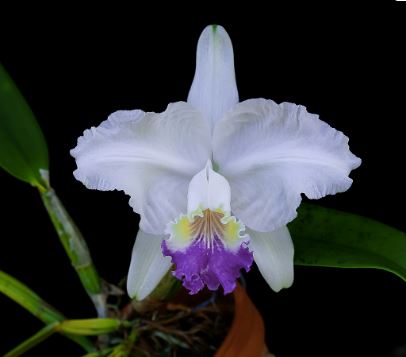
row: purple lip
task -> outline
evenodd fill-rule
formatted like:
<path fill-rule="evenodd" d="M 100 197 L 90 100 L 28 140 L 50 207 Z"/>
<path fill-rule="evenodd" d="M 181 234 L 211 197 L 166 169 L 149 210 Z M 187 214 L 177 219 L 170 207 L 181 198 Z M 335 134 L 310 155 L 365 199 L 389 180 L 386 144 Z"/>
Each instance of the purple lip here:
<path fill-rule="evenodd" d="M 212 242 L 211 247 L 207 247 L 207 243 L 203 237 L 199 237 L 184 251 L 173 251 L 169 249 L 165 239 L 162 243 L 162 249 L 164 256 L 171 256 L 176 268 L 172 275 L 183 281 L 183 286 L 189 290 L 190 294 L 195 294 L 201 290 L 205 285 L 211 290 L 217 290 L 221 284 L 225 294 L 232 292 L 236 286 L 236 280 L 240 275 L 240 269 L 244 268 L 248 272 L 253 261 L 253 255 L 249 250 L 246 243 L 242 243 L 239 249 L 235 252 L 226 249 L 221 239 L 216 235 Z"/>

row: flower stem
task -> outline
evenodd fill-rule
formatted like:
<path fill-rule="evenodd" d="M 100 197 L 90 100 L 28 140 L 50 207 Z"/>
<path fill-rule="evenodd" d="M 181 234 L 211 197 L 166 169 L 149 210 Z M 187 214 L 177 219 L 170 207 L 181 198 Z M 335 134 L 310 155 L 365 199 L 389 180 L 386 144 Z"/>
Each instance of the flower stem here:
<path fill-rule="evenodd" d="M 88 247 L 81 233 L 71 218 L 53 189 L 50 187 L 45 190 L 40 190 L 41 197 L 53 224 L 61 242 L 70 260 L 72 265 L 76 271 L 82 284 L 92 301 L 96 309 L 98 317 L 106 317 L 106 305 L 105 296 L 102 291 L 101 280 L 92 261 Z"/>

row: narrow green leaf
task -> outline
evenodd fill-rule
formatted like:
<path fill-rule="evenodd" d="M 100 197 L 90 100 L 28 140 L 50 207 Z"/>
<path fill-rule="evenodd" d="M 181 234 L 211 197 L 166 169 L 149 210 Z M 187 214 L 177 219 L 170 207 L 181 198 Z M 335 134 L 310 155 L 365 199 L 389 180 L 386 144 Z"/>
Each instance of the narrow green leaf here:
<path fill-rule="evenodd" d="M 43 188 L 45 186 L 43 178 L 41 174 L 42 170 L 48 171 L 48 155 L 47 146 L 42 132 L 30 108 L 2 65 L 0 63 L 0 166 L 14 176 L 33 185 Z"/>
<path fill-rule="evenodd" d="M 112 352 L 114 348 L 113 347 L 109 347 L 107 348 L 97 352 L 93 352 L 80 356 L 83 357 L 104 357 L 110 354 L 110 352 Z"/>
<path fill-rule="evenodd" d="M 112 351 L 106 356 L 109 357 L 127 357 L 129 356 L 129 352 L 125 344 L 120 344 L 116 346 L 112 349 Z M 148 356 L 148 355 L 142 352 L 138 354 L 134 354 L 134 357 Z"/>
<path fill-rule="evenodd" d="M 144 355 L 141 351 L 134 352 L 133 348 L 139 336 L 138 332 L 137 327 L 133 326 L 133 329 L 124 341 L 118 345 L 114 346 L 113 348 L 107 349 L 100 351 L 99 357 L 107 356 L 110 357 L 119 357 L 138 356 Z M 84 357 L 97 357 L 95 356 L 81 356 Z M 142 353 L 136 353 L 140 352 Z"/>
<path fill-rule="evenodd" d="M 63 321 L 64 316 L 48 304 L 35 293 L 26 286 L 11 276 L 0 270 L 0 292 L 4 294 L 19 304 L 39 319 L 45 323 L 48 324 L 58 321 Z"/>
<path fill-rule="evenodd" d="M 47 325 L 62 321 L 66 318 L 61 313 L 47 303 L 39 296 L 26 286 L 11 276 L 0 270 L 0 293 L 4 294 L 26 309 L 36 317 Z M 77 343 L 85 349 L 85 351 L 89 352 L 94 350 L 93 344 L 86 338 L 79 336 L 72 336 L 66 335 L 71 339 Z"/>
<path fill-rule="evenodd" d="M 55 323 L 47 325 L 35 334 L 17 346 L 12 350 L 5 354 L 3 357 L 17 357 L 21 355 L 37 345 L 52 335 L 56 331 L 55 326 L 59 323 Z"/>
<path fill-rule="evenodd" d="M 348 268 L 373 268 L 382 269 L 393 273 L 406 281 L 406 234 L 394 228 L 370 219 L 353 214 L 338 211 L 309 204 L 303 204 L 298 211 L 298 218 L 288 225 L 295 245 L 295 264 L 302 265 Z"/>

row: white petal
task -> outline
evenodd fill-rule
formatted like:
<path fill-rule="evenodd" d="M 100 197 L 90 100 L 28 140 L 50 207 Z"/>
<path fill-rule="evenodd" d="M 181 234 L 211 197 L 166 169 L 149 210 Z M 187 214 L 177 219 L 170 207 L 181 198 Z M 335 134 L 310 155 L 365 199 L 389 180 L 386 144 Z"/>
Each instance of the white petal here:
<path fill-rule="evenodd" d="M 141 228 L 148 233 L 160 234 L 164 232 L 166 224 L 187 209 L 187 189 L 191 178 L 204 167 L 211 153 L 210 146 L 210 132 L 207 124 L 202 118 L 200 113 L 189 104 L 181 102 L 169 105 L 166 111 L 160 114 L 137 111 L 121 111 L 114 113 L 98 127 L 85 131 L 83 136 L 79 138 L 77 147 L 70 152 L 75 157 L 78 168 L 74 173 L 75 177 L 89 188 L 101 190 L 122 190 L 131 197 L 130 204 L 136 212 L 141 214 Z"/>
<path fill-rule="evenodd" d="M 287 288 L 292 285 L 294 276 L 294 249 L 290 234 L 286 226 L 284 226 L 273 232 L 258 232 L 247 228 L 247 232 L 251 238 L 250 247 L 253 251 L 254 259 L 263 277 L 274 291 L 278 292 L 283 288 Z"/>
<path fill-rule="evenodd" d="M 253 99 L 239 104 L 221 120 L 217 123 L 213 139 L 214 161 L 219 167 L 219 172 L 226 177 L 230 184 L 232 193 L 231 207 L 235 215 L 247 225 L 258 231 L 272 231 L 284 225 L 296 217 L 296 209 L 301 201 L 301 193 L 312 199 L 317 199 L 329 194 L 346 191 L 353 181 L 348 177 L 351 170 L 359 166 L 362 161 L 351 153 L 348 146 L 348 138 L 319 119 L 317 115 L 309 114 L 304 107 L 289 103 L 277 104 L 271 100 Z"/>
<path fill-rule="evenodd" d="M 161 243 L 165 236 L 163 235 L 154 235 L 148 234 L 140 230 L 137 235 L 132 254 L 131 262 L 128 275 L 127 286 L 128 294 L 137 300 L 142 300 L 152 292 L 171 267 L 171 261 L 170 257 L 164 257 L 161 250 Z"/>
<path fill-rule="evenodd" d="M 223 27 L 215 25 L 211 25 L 206 27 L 199 38 L 197 51 L 195 76 L 188 97 L 188 103 L 192 104 L 202 112 L 206 119 L 210 121 L 212 128 L 215 122 L 223 116 L 225 112 L 232 108 L 239 101 L 234 69 L 234 58 L 232 44 L 229 36 Z"/>
<path fill-rule="evenodd" d="M 199 208 L 203 209 L 209 209 L 214 211 L 220 208 L 224 213 L 229 214 L 230 212 L 230 185 L 224 177 L 213 171 L 211 162 L 209 161 L 204 169 L 202 170 L 193 177 L 189 185 L 188 194 L 188 214 Z"/>

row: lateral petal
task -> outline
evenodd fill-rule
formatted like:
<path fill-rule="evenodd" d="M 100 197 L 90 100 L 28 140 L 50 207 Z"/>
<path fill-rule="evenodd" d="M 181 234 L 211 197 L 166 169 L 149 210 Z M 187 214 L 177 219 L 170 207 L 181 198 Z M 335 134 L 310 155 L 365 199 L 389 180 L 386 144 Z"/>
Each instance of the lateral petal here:
<path fill-rule="evenodd" d="M 102 190 L 122 190 L 131 197 L 130 204 L 141 217 L 140 228 L 149 233 L 162 234 L 168 222 L 185 210 L 187 203 L 187 190 L 190 179 L 204 167 L 211 154 L 209 128 L 199 112 L 187 103 L 179 102 L 169 105 L 166 111 L 160 114 L 143 112 L 138 110 L 115 112 L 104 122 L 99 127 L 86 130 L 71 153 L 76 160 L 77 168 L 73 175 L 88 188 Z"/>
<path fill-rule="evenodd" d="M 266 232 L 275 230 L 285 225 L 296 217 L 296 209 L 301 201 L 301 192 L 311 199 L 318 199 L 326 195 L 346 191 L 351 185 L 352 181 L 348 176 L 350 171 L 360 166 L 361 160 L 350 152 L 347 137 L 319 119 L 317 115 L 308 113 L 304 107 L 289 103 L 277 104 L 271 100 L 253 99 L 239 104 L 221 120 L 217 123 L 213 138 L 214 163 L 219 167 L 219 172 L 227 178 L 231 188 L 231 209 L 246 225 L 258 231 Z"/>

